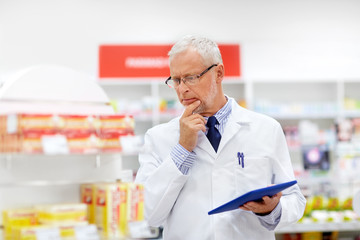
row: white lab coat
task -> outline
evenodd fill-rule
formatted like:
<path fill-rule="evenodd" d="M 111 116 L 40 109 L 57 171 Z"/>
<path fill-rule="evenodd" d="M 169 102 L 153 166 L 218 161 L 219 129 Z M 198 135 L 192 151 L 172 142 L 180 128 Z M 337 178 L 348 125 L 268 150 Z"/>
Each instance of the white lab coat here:
<path fill-rule="evenodd" d="M 252 212 L 240 210 L 235 210 L 213 215 L 208 215 L 208 211 L 248 191 L 278 183 L 295 180 L 286 142 L 280 124 L 272 118 L 244 109 L 232 99 L 232 111 L 226 124 L 217 154 L 213 149 L 205 134 L 201 130 L 198 134 L 198 143 L 195 149 L 196 159 L 188 174 L 184 175 L 180 172 L 170 157 L 171 150 L 179 141 L 179 118 L 174 119 L 167 123 L 155 126 L 146 133 L 145 138 L 144 152 L 139 155 L 140 167 L 135 181 L 145 185 L 145 217 L 151 226 L 164 226 L 164 240 L 223 240 L 244 239 L 248 240 L 259 239 L 275 239 L 274 232 L 268 230 L 260 224 L 258 217 Z M 283 191 L 281 199 L 282 212 L 280 221 L 277 228 L 293 223 L 302 217 L 306 201 L 297 185 Z M 238 163 L 237 152 L 244 152 L 244 169 Z"/>

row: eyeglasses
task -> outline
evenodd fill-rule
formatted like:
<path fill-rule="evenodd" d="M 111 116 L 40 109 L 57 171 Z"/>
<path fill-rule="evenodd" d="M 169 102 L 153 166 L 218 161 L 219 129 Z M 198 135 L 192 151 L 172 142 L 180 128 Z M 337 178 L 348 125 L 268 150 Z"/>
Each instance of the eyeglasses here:
<path fill-rule="evenodd" d="M 165 85 L 166 84 L 171 88 L 178 88 L 181 82 L 181 81 L 185 84 L 192 86 L 198 83 L 201 76 L 202 76 L 215 66 L 219 65 L 218 64 L 214 64 L 212 65 L 199 74 L 191 75 L 178 79 L 174 78 L 176 79 L 171 78 L 171 76 L 165 81 Z"/>

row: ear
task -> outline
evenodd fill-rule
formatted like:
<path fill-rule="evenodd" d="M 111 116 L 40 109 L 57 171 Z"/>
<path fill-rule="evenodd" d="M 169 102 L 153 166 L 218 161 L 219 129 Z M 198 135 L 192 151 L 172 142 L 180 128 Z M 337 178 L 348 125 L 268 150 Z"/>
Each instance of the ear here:
<path fill-rule="evenodd" d="M 216 81 L 217 83 L 221 83 L 224 77 L 225 73 L 224 65 L 223 64 L 219 64 L 216 68 Z"/>

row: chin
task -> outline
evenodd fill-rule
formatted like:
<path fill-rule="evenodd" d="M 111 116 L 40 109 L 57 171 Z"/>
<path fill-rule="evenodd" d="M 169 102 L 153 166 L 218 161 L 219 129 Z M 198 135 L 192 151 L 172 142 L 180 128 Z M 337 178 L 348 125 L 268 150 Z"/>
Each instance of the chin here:
<path fill-rule="evenodd" d="M 204 113 L 203 109 L 204 111 L 204 107 L 201 103 L 200 106 L 196 108 L 193 112 L 193 114 L 200 114 L 200 116 L 203 111 Z"/>

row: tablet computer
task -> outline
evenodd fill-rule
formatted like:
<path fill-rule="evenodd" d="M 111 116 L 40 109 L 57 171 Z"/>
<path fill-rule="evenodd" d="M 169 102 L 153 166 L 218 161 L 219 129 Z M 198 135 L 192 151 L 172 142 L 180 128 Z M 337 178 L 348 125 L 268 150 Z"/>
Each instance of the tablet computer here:
<path fill-rule="evenodd" d="M 268 187 L 258 189 L 250 191 L 224 204 L 208 212 L 208 215 L 210 215 L 223 212 L 232 210 L 237 209 L 242 205 L 247 202 L 252 201 L 257 201 L 262 200 L 262 197 L 267 196 L 272 196 L 281 191 L 297 183 L 296 179 L 293 181 L 287 182 L 270 186 Z"/>

